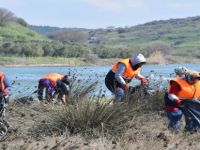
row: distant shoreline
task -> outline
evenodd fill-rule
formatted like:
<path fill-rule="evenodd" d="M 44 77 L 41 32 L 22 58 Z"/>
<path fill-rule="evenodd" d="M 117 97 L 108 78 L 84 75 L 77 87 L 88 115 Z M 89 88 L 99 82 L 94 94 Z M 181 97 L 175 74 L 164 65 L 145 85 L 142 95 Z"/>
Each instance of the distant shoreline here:
<path fill-rule="evenodd" d="M 88 60 L 85 58 L 76 58 L 56 57 L 14 57 L 0 56 L 0 66 L 3 67 L 71 67 L 98 66 L 111 66 L 121 58 L 114 58 L 102 59 L 98 58 L 96 59 Z M 147 58 L 147 60 L 148 64 L 153 65 L 151 64 L 158 65 L 177 64 L 200 64 L 200 60 L 198 59 L 169 56 L 156 55 L 155 57 L 151 57 Z"/>

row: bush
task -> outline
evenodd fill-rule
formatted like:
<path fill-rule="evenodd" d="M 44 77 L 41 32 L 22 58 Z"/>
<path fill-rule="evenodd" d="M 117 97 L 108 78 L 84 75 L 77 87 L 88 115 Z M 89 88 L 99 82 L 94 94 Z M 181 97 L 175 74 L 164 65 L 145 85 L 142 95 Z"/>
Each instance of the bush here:
<path fill-rule="evenodd" d="M 17 21 L 16 22 L 25 27 L 29 26 L 28 25 L 28 24 L 25 20 L 21 18 L 17 18 Z"/>
<path fill-rule="evenodd" d="M 153 42 L 148 44 L 145 48 L 144 51 L 147 56 L 148 56 L 154 52 L 157 51 L 163 52 L 161 53 L 165 54 L 169 54 L 172 48 L 170 44 L 164 42 L 156 41 L 158 42 Z"/>
<path fill-rule="evenodd" d="M 69 132 L 72 134 L 78 134 L 95 136 L 101 133 L 108 136 L 110 135 L 117 136 L 122 135 L 128 128 L 130 124 L 134 118 L 145 113 L 147 114 L 152 111 L 160 111 L 162 108 L 162 103 L 163 93 L 159 92 L 154 95 L 150 97 L 141 97 L 141 95 L 136 93 L 133 97 L 129 97 L 128 100 L 133 102 L 129 103 L 111 104 L 111 100 L 106 99 L 102 97 L 103 98 L 96 97 L 92 97 L 88 95 L 92 90 L 95 86 L 95 82 L 90 82 L 94 84 L 86 84 L 84 82 L 78 86 L 74 86 L 74 90 L 73 95 L 70 96 L 71 101 L 70 104 L 63 106 L 48 106 L 48 108 L 53 108 L 48 113 L 44 113 L 42 121 L 38 121 L 41 123 L 36 124 L 32 130 L 31 129 L 31 134 L 37 136 L 45 135 L 62 134 L 65 132 Z M 78 83 L 77 81 L 73 83 Z M 83 84 L 85 84 L 83 88 Z"/>

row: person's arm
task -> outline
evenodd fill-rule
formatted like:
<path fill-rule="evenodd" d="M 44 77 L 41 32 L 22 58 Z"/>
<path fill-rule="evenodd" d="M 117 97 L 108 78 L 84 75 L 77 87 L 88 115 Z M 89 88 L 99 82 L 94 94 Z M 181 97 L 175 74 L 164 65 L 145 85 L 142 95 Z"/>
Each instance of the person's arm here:
<path fill-rule="evenodd" d="M 142 78 L 146 78 L 144 76 L 139 73 L 138 73 L 135 78 L 141 80 Z"/>
<path fill-rule="evenodd" d="M 126 83 L 122 76 L 126 69 L 125 65 L 120 63 L 119 65 L 118 63 L 118 68 L 115 74 L 115 79 L 122 85 L 126 84 Z"/>
<path fill-rule="evenodd" d="M 181 101 L 178 96 L 177 96 L 179 92 L 181 89 L 181 87 L 175 82 L 171 81 L 170 86 L 169 93 L 168 91 L 168 96 L 169 100 L 170 100 L 178 104 L 181 104 Z"/>
<path fill-rule="evenodd" d="M 148 80 L 142 75 L 139 73 L 138 73 L 135 78 L 141 81 L 141 85 L 144 86 L 146 86 L 148 84 Z"/>
<path fill-rule="evenodd" d="M 118 65 L 118 68 L 115 74 L 115 79 L 123 86 L 126 91 L 127 89 L 128 91 L 129 87 L 128 83 L 126 83 L 122 76 L 123 76 L 124 71 L 125 73 L 126 67 L 124 64 L 120 63 Z"/>
<path fill-rule="evenodd" d="M 3 82 L 5 86 L 6 89 L 10 87 L 11 87 L 11 85 L 9 81 L 5 75 L 4 78 Z"/>

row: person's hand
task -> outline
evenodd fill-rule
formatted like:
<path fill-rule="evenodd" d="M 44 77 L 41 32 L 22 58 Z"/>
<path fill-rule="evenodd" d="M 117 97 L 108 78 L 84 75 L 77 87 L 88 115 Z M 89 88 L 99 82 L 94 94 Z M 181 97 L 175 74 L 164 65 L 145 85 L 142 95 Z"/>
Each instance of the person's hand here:
<path fill-rule="evenodd" d="M 129 85 L 127 83 L 122 85 L 124 86 L 122 87 L 126 90 L 129 90 Z"/>
<path fill-rule="evenodd" d="M 144 86 L 148 85 L 148 80 L 145 78 L 141 78 L 141 85 Z"/>
<path fill-rule="evenodd" d="M 177 99 L 173 101 L 178 105 L 182 105 L 183 104 L 182 101 L 183 100 Z"/>

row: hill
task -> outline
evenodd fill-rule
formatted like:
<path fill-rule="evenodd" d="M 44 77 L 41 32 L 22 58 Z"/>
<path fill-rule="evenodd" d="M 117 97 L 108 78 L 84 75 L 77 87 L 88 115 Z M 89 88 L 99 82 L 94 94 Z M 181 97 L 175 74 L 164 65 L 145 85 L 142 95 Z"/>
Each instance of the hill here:
<path fill-rule="evenodd" d="M 150 58 L 150 63 L 199 63 L 200 53 L 199 55 L 200 43 L 199 35 L 200 31 L 200 17 L 193 17 L 178 19 L 174 19 L 154 21 L 139 25 L 130 27 L 120 27 L 116 28 L 112 26 L 108 27 L 105 29 L 95 29 L 73 28 L 64 28 L 45 26 L 38 26 L 28 25 L 24 19 L 15 17 L 13 13 L 5 9 L 0 9 L 0 14 L 5 14 L 0 16 L 0 51 L 0 55 L 13 56 L 51 56 L 74 57 L 81 57 L 88 61 L 92 61 L 98 58 L 119 58 L 129 57 L 135 53 L 143 53 L 145 56 Z"/>
<path fill-rule="evenodd" d="M 55 32 L 62 29 L 62 28 L 57 27 L 43 26 L 29 25 L 29 27 L 31 30 L 36 32 L 40 34 L 45 34 Z"/>
<path fill-rule="evenodd" d="M 103 46 L 112 53 L 121 50 L 126 50 L 126 53 L 138 52 L 139 51 L 143 53 L 147 56 L 151 54 L 156 51 L 161 51 L 165 55 L 170 55 L 172 61 L 176 61 L 178 57 L 183 56 L 188 56 L 189 58 L 193 58 L 197 59 L 200 58 L 199 50 L 200 48 L 200 40 L 199 36 L 200 30 L 200 16 L 192 17 L 178 19 L 174 19 L 154 21 L 139 25 L 130 27 L 123 27 L 125 28 L 119 27 L 117 28 L 113 27 L 109 27 L 105 29 L 75 29 L 77 35 L 82 35 L 84 40 L 80 41 L 93 46 Z M 70 35 L 72 29 L 65 28 L 58 31 L 49 33 L 48 36 L 52 39 L 63 41 L 72 41 L 69 35 Z M 113 57 L 117 56 L 121 57 L 123 55 L 117 54 L 114 56 L 109 55 L 108 52 L 103 51 L 103 50 L 98 48 L 98 50 L 94 50 L 95 54 L 96 52 L 99 57 L 107 58 L 105 57 Z M 81 42 L 77 39 L 81 37 L 80 36 L 74 37 L 73 42 Z M 190 61 L 185 59 L 184 62 Z M 182 62 L 182 59 L 177 60 Z M 107 53 L 104 56 L 103 53 Z"/>
<path fill-rule="evenodd" d="M 51 41 L 48 38 L 31 30 L 28 28 L 21 25 L 16 22 L 5 22 L 0 24 L 0 40 L 7 41 Z"/>

